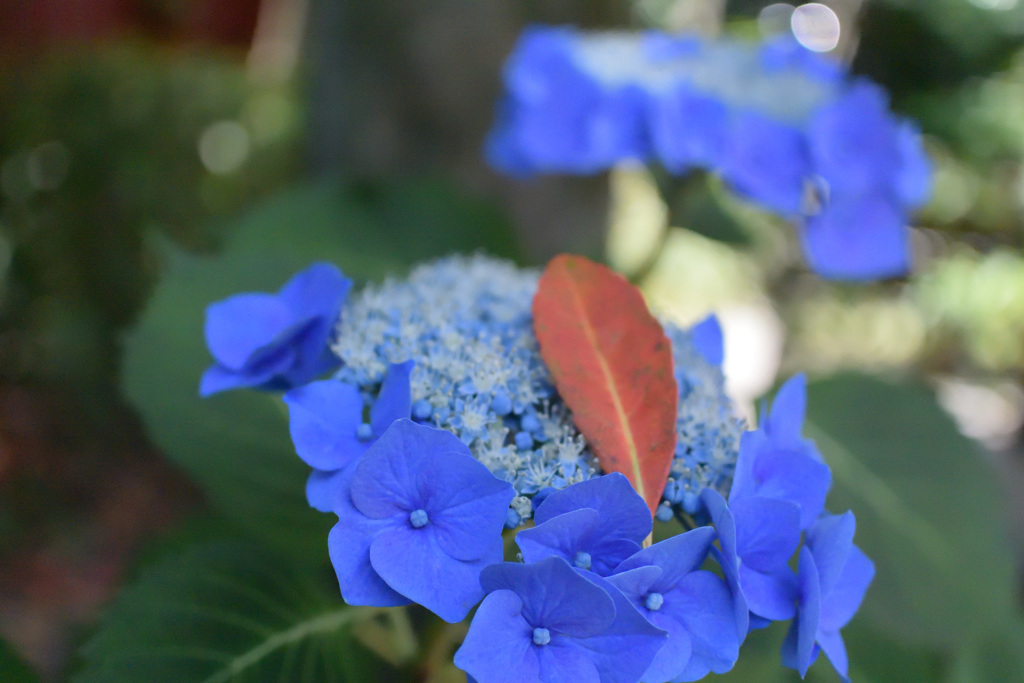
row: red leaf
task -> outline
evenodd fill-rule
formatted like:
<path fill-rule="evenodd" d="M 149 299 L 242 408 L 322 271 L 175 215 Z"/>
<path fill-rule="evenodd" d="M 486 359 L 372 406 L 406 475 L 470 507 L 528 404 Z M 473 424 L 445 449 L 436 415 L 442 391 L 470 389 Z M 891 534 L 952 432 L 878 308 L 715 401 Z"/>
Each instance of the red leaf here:
<path fill-rule="evenodd" d="M 657 320 L 650 314 L 639 290 L 613 271 L 583 257 L 563 254 L 552 259 L 543 273 L 533 303 L 534 328 L 543 359 L 553 377 L 556 388 L 573 413 L 574 422 L 588 442 L 604 471 L 624 474 L 654 513 L 661 499 L 675 450 L 678 389 L 674 375 L 671 344 Z"/>

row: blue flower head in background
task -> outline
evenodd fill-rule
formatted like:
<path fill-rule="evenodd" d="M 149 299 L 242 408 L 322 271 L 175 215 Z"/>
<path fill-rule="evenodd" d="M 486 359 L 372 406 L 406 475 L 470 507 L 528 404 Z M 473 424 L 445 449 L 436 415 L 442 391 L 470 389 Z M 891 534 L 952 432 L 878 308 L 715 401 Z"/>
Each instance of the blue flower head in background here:
<path fill-rule="evenodd" d="M 739 194 L 799 224 L 804 253 L 812 268 L 826 278 L 864 280 L 903 275 L 910 267 L 908 213 L 925 202 L 931 189 L 931 168 L 914 124 L 893 117 L 884 91 L 866 80 L 850 78 L 841 64 L 808 51 L 791 39 L 776 39 L 761 45 L 734 40 L 647 33 L 585 33 L 566 28 L 531 27 L 524 32 L 505 68 L 505 92 L 486 152 L 493 166 L 516 177 L 542 173 L 594 174 L 623 161 L 655 162 L 676 175 L 698 168 L 717 173 Z"/>
<path fill-rule="evenodd" d="M 302 385 L 338 366 L 338 360 L 329 351 L 327 343 L 352 284 L 334 265 L 318 263 L 297 274 L 276 294 L 256 293 L 240 294 L 210 305 L 206 311 L 205 332 L 207 345 L 215 361 L 202 377 L 200 393 L 204 396 L 235 388 L 256 388 L 280 390 Z"/>

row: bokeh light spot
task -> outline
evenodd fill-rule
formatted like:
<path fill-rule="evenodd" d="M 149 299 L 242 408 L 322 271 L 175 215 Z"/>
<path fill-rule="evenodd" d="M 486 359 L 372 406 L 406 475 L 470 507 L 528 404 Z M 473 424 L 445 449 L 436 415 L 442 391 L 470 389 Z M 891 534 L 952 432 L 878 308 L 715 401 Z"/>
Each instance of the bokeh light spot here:
<path fill-rule="evenodd" d="M 238 170 L 249 156 L 250 148 L 250 140 L 248 132 L 237 121 L 220 121 L 211 125 L 204 130 L 199 139 L 198 148 L 200 159 L 205 167 L 212 173 L 220 175 L 232 173 Z"/>
<path fill-rule="evenodd" d="M 765 7 L 760 11 L 757 21 L 760 33 L 764 36 L 773 36 L 790 30 L 792 17 L 793 13 L 796 8 L 792 5 L 787 3 L 775 3 Z"/>
<path fill-rule="evenodd" d="M 838 44 L 841 31 L 839 19 L 835 12 L 826 5 L 818 3 L 808 3 L 798 7 L 793 11 L 790 22 L 792 31 L 797 41 L 807 49 L 818 52 L 827 52 L 833 50 Z"/>

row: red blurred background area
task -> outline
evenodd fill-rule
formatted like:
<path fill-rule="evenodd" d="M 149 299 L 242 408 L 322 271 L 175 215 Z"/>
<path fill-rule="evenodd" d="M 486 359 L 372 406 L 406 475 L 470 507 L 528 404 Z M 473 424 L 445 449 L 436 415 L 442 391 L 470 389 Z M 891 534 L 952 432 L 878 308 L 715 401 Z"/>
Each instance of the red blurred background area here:
<path fill-rule="evenodd" d="M 247 46 L 252 37 L 261 0 L 3 0 L 0 4 L 0 50 L 5 59 L 29 56 L 71 44 L 103 40 L 141 33 L 162 40 Z"/>

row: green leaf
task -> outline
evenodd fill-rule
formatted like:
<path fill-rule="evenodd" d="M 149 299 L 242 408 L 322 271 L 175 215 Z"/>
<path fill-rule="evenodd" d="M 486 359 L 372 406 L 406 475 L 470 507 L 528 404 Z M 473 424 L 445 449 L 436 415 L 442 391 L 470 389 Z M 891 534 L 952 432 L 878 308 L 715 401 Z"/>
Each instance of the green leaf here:
<path fill-rule="evenodd" d="M 960 435 L 927 388 L 853 375 L 843 375 L 815 383 L 809 389 L 807 435 L 816 440 L 834 473 L 834 485 L 828 501 L 830 511 L 854 510 L 858 520 L 856 542 L 877 564 L 877 573 L 861 611 L 879 630 L 896 636 L 905 642 L 926 644 L 952 651 L 976 632 L 1000 631 L 1013 623 L 1015 602 L 1013 563 L 1002 520 L 999 491 L 990 468 L 979 448 Z M 872 656 L 870 652 L 851 652 L 851 660 Z"/>
<path fill-rule="evenodd" d="M 387 608 L 348 607 L 336 592 L 326 588 L 321 576 L 297 571 L 264 548 L 251 544 L 222 543 L 199 545 L 180 555 L 170 556 L 144 573 L 136 583 L 126 588 L 106 616 L 99 631 L 83 649 L 84 669 L 72 680 L 76 683 L 110 682 L 129 683 L 226 683 L 236 681 L 301 681 L 356 683 L 373 680 L 402 680 L 398 672 L 388 668 L 353 643 L 352 629 L 387 612 Z"/>
<path fill-rule="evenodd" d="M 1020 681 L 1024 666 L 1024 625 L 1019 622 L 1014 626 L 999 633 L 978 633 L 958 652 L 945 680 L 949 683 L 976 683 L 980 682 L 1009 683 Z"/>
<path fill-rule="evenodd" d="M 163 277 L 135 330 L 125 342 L 122 372 L 122 390 L 144 420 L 151 437 L 171 460 L 190 474 L 216 508 L 246 531 L 286 551 L 322 560 L 326 557 L 326 537 L 332 519 L 308 508 L 303 491 L 309 468 L 298 459 L 289 438 L 286 409 L 277 396 L 251 391 L 226 392 L 204 400 L 197 393 L 200 376 L 211 360 L 203 339 L 204 309 L 212 302 L 242 291 L 276 291 L 292 274 L 316 260 L 331 260 L 354 278 L 376 278 L 406 270 L 411 260 L 489 245 L 510 250 L 499 220 L 484 206 L 459 197 L 437 185 L 418 183 L 376 191 L 351 189 L 329 180 L 277 195 L 239 221 L 221 255 L 213 258 L 192 258 L 165 245 L 158 248 L 167 262 Z"/>
<path fill-rule="evenodd" d="M 36 675 L 9 643 L 4 640 L 0 640 L 0 679 L 6 683 L 38 683 L 39 679 Z"/>

